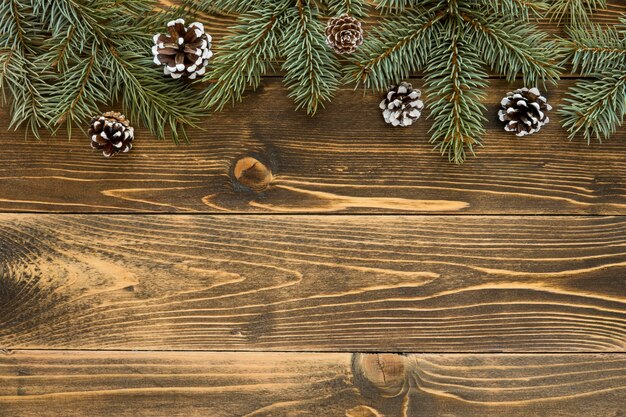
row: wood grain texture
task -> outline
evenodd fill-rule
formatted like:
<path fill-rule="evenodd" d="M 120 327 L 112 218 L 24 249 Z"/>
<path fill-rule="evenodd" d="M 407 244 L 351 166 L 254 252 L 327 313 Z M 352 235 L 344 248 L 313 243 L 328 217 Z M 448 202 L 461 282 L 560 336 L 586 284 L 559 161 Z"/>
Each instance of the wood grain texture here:
<path fill-rule="evenodd" d="M 89 416 L 132 416 L 291 417 L 295 416 L 326 417 L 418 417 L 422 416 L 489 417 L 573 416 L 622 417 L 626 398 L 626 358 L 622 355 L 412 355 L 399 357 L 393 361 L 405 363 L 405 367 L 381 368 L 392 359 L 387 355 L 358 355 L 340 354 L 229 353 L 36 351 L 18 351 L 0 355 L 0 417 Z M 370 365 L 366 376 L 382 376 L 405 381 L 393 395 L 381 395 L 379 380 L 364 379 L 359 364 Z"/>
<path fill-rule="evenodd" d="M 0 222 L 0 348 L 136 349 L 326 351 L 464 352 L 474 351 L 545 352 L 626 351 L 626 218 L 617 217 L 335 216 L 299 216 L 1 215 Z"/>
<path fill-rule="evenodd" d="M 178 146 L 152 139 L 145 130 L 138 130 L 136 144 L 132 152 L 109 159 L 90 149 L 87 138 L 46 138 L 40 142 L 22 139 L 24 132 L 7 132 L 7 115 L 0 116 L 0 142 L 6 145 L 0 155 L 0 211 L 109 212 L 168 212 L 373 213 L 586 214 L 626 214 L 626 127 L 621 127 L 609 142 L 589 146 L 581 141 L 568 142 L 556 115 L 540 133 L 522 139 L 506 134 L 496 116 L 500 99 L 512 86 L 493 79 L 486 102 L 490 120 L 483 147 L 461 167 L 450 164 L 428 144 L 430 122 L 424 116 L 418 125 L 406 129 L 392 128 L 384 123 L 378 109 L 379 96 L 346 89 L 341 91 L 334 102 L 314 118 L 292 111 L 292 104 L 279 79 L 266 79 L 258 93 L 252 94 L 236 107 L 208 118 L 203 125 L 206 130 L 191 130 L 191 144 Z M 256 193 L 236 182 L 233 168 L 238 160 L 247 156 L 262 160 L 272 169 L 269 186 Z M 549 101 L 556 107 L 563 97 L 561 90 L 571 85 L 571 80 L 548 92 Z"/>

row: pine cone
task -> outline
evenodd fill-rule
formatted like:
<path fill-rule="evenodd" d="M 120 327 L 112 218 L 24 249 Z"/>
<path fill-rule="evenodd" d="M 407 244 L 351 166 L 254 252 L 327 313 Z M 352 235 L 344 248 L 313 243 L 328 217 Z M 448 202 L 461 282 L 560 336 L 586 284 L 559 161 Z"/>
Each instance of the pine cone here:
<path fill-rule="evenodd" d="M 208 62 L 212 55 L 211 49 L 211 36 L 204 31 L 204 26 L 200 23 L 193 23 L 187 28 L 184 27 L 185 22 L 182 18 L 168 23 L 168 35 L 159 34 L 155 35 L 153 39 L 155 44 L 152 49 L 155 64 L 160 65 L 164 65 L 164 73 L 176 79 L 184 76 L 194 79 L 198 76 L 205 73 Z"/>
<path fill-rule="evenodd" d="M 356 19 L 346 14 L 335 18 L 331 18 L 328 22 L 325 32 L 327 44 L 335 50 L 339 54 L 352 54 L 363 42 L 363 30 L 360 22 Z"/>
<path fill-rule="evenodd" d="M 420 99 L 421 95 L 421 91 L 417 89 L 413 89 L 411 84 L 403 81 L 398 85 L 390 87 L 385 97 L 381 102 L 379 106 L 383 114 L 385 121 L 395 126 L 405 127 L 410 125 L 420 117 L 424 104 Z"/>
<path fill-rule="evenodd" d="M 104 156 L 109 157 L 121 152 L 129 152 L 132 147 L 132 142 L 134 138 L 134 129 L 130 126 L 128 121 L 125 116 L 118 112 L 107 112 L 99 116 L 93 117 L 88 132 L 91 137 L 91 146 L 95 149 L 102 150 Z"/>
<path fill-rule="evenodd" d="M 546 112 L 553 108 L 547 103 L 547 99 L 541 95 L 540 91 L 536 88 L 523 88 L 509 93 L 501 100 L 501 109 L 498 114 L 500 120 L 506 122 L 505 131 L 516 132 L 516 136 L 525 136 L 539 131 L 543 125 L 549 122 Z"/>

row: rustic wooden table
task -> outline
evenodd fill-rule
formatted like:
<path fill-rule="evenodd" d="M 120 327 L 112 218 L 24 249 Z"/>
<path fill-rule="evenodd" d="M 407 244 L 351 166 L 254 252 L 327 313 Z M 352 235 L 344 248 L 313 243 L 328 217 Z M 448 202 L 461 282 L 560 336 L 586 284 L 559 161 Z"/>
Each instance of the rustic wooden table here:
<path fill-rule="evenodd" d="M 259 91 L 234 108 L 212 116 L 181 147 L 151 139 L 140 129 L 133 153 L 105 160 L 80 136 L 23 140 L 24 131 L 9 132 L 7 114 L 0 116 L 0 306 L 0 416 L 337 416 L 360 417 L 579 416 L 626 417 L 626 130 L 623 126 L 607 144 L 568 142 L 556 115 L 542 133 L 521 139 L 504 133 L 494 117 L 504 92 L 520 86 L 492 78 L 487 101 L 490 121 L 484 147 L 462 167 L 446 163 L 428 144 L 428 120 L 406 130 L 386 127 L 377 110 L 378 95 L 345 89 L 315 119 L 294 111 L 278 76 L 265 78 Z M 556 107 L 576 78 L 567 76 L 546 94 Z M 611 23 L 626 7 L 623 0 L 612 0 L 609 10 L 597 19 Z M 213 17 L 209 25 L 219 42 L 231 20 Z"/>

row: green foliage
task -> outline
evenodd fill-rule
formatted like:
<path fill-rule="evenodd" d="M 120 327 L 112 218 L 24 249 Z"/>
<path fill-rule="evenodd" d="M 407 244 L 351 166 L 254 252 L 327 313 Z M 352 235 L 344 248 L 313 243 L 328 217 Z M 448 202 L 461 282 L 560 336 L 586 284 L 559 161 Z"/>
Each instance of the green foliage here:
<path fill-rule="evenodd" d="M 376 89 L 383 89 L 417 71 L 424 71 L 430 99 L 428 105 L 434 122 L 431 132 L 431 140 L 442 153 L 455 163 L 461 163 L 465 160 L 467 151 L 473 152 L 484 131 L 483 106 L 480 102 L 487 83 L 483 67 L 488 66 L 511 81 L 521 75 L 528 86 L 555 81 L 559 78 L 559 47 L 534 25 L 528 19 L 546 8 L 545 2 L 530 0 L 425 0 L 417 2 L 397 0 L 379 0 L 378 5 L 391 13 L 366 41 L 362 48 L 355 54 L 353 62 L 346 68 L 349 79 Z"/>
<path fill-rule="evenodd" d="M 282 27 L 286 8 L 284 4 L 273 4 L 269 1 L 264 4 L 264 8 L 259 8 L 240 17 L 237 25 L 231 28 L 233 33 L 223 40 L 213 61 L 211 69 L 206 76 L 213 84 L 205 95 L 203 103 L 205 107 L 213 107 L 220 111 L 226 104 L 240 101 L 247 86 L 257 89 L 261 76 L 271 69 L 279 54 L 279 45 L 282 39 Z"/>
<path fill-rule="evenodd" d="M 211 70 L 202 79 L 211 83 L 204 98 L 204 106 L 219 110 L 229 103 L 240 101 L 247 88 L 257 88 L 262 75 L 274 70 L 274 65 L 279 59 L 283 59 L 282 69 L 287 73 L 283 80 L 298 108 L 304 108 L 311 116 L 326 102 L 330 100 L 340 84 L 341 70 L 338 59 L 324 43 L 324 30 L 327 16 L 349 11 L 357 15 L 365 15 L 365 0 L 251 0 L 240 4 L 235 0 L 202 0 L 190 6 L 196 10 L 215 10 L 222 6 L 222 13 L 236 12 L 240 14 L 236 26 L 231 28 L 233 33 L 225 38 L 216 53 Z"/>
<path fill-rule="evenodd" d="M 466 157 L 466 149 L 473 153 L 475 145 L 480 145 L 480 138 L 484 132 L 483 126 L 486 121 L 483 115 L 485 108 L 481 101 L 484 97 L 483 89 L 487 87 L 487 74 L 480 68 L 484 64 L 480 58 L 474 51 L 473 45 L 455 37 L 448 43 L 441 43 L 431 52 L 431 62 L 427 68 L 426 85 L 436 98 L 430 104 L 431 113 L 433 121 L 431 142 L 436 143 L 436 147 L 453 162 L 462 163 Z"/>
<path fill-rule="evenodd" d="M 41 127 L 54 131 L 64 123 L 71 133 L 72 126 L 86 126 L 91 116 L 99 113 L 101 107 L 108 109 L 119 104 L 133 123 L 142 123 L 161 139 L 170 131 L 175 142 L 184 134 L 184 125 L 193 126 L 201 113 L 201 95 L 182 82 L 166 78 L 150 59 L 151 35 L 164 29 L 165 14 L 155 12 L 156 1 L 133 0 L 1 0 L 0 13 L 0 83 L 4 93 L 5 103 L 12 107 L 12 126 L 24 125 L 37 136 Z"/>
<path fill-rule="evenodd" d="M 602 28 L 593 24 L 586 30 L 582 28 L 572 28 L 568 29 L 569 39 L 562 41 L 562 45 L 567 54 L 566 60 L 572 62 L 572 71 L 579 71 L 583 75 L 591 78 L 579 82 L 569 90 L 569 94 L 559 112 L 563 120 L 563 125 L 568 131 L 571 139 L 581 133 L 588 143 L 593 138 L 600 140 L 609 138 L 623 122 L 626 111 L 626 16 L 622 16 L 619 26 L 612 28 Z"/>
<path fill-rule="evenodd" d="M 617 126 L 622 126 L 626 112 L 626 75 L 619 77 L 608 74 L 606 75 L 598 75 L 596 79 L 580 81 L 570 89 L 568 97 L 564 100 L 566 104 L 562 106 L 559 112 L 563 121 L 563 125 L 570 134 L 570 139 L 581 133 L 588 143 L 594 138 L 598 140 L 607 139 L 616 131 Z"/>
<path fill-rule="evenodd" d="M 591 16 L 594 10 L 599 8 L 604 9 L 607 4 L 606 0 L 550 0 L 550 5 L 547 14 L 560 23 L 563 22 L 567 25 L 572 27 L 581 28 L 588 26 L 591 22 Z"/>
<path fill-rule="evenodd" d="M 290 91 L 290 95 L 294 100 L 298 108 L 302 107 L 306 109 L 309 114 L 315 114 L 318 108 L 325 100 L 329 100 L 339 85 L 338 77 L 332 75 L 340 73 L 340 67 L 336 56 L 325 43 L 324 38 L 318 34 L 323 32 L 324 26 L 314 16 L 319 13 L 315 8 L 303 8 L 289 8 L 284 15 L 286 24 L 283 33 L 281 47 L 285 54 L 285 61 L 281 68 L 286 72 L 284 82 Z"/>

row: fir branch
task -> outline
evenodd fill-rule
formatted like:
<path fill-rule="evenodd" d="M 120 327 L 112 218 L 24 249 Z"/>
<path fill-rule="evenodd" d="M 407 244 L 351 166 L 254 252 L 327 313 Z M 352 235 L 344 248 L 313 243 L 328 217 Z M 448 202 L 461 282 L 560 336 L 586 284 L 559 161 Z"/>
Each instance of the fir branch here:
<path fill-rule="evenodd" d="M 207 13 L 212 13 L 233 14 L 231 13 L 244 14 L 250 12 L 256 8 L 264 6 L 265 0 L 188 0 L 184 0 L 183 4 L 195 11 Z"/>
<path fill-rule="evenodd" d="M 260 83 L 260 78 L 271 66 L 271 62 L 277 60 L 279 43 L 282 38 L 281 26 L 288 4 L 278 4 L 268 1 L 263 3 L 262 7 L 240 17 L 236 26 L 232 28 L 235 33 L 225 38 L 213 61 L 213 67 L 204 77 L 203 81 L 210 81 L 214 83 L 207 91 L 203 101 L 205 107 L 220 110 L 229 102 L 234 103 L 241 100 L 245 89 L 249 86 L 256 89 Z"/>
<path fill-rule="evenodd" d="M 506 76 L 507 80 L 511 82 L 519 75 L 523 76 L 525 85 L 535 86 L 540 81 L 548 81 L 555 82 L 559 77 L 559 67 L 556 63 L 560 49 L 557 43 L 548 41 L 546 34 L 542 32 L 533 24 L 510 17 L 494 16 L 484 18 L 462 14 L 463 19 L 474 29 L 474 35 L 468 43 L 474 43 L 484 59 L 494 71 Z M 515 32 L 509 29 L 514 26 L 516 27 Z"/>
<path fill-rule="evenodd" d="M 153 134 L 160 138 L 165 137 L 167 128 L 171 132 L 172 138 L 177 144 L 180 139 L 188 140 L 184 126 L 197 127 L 197 122 L 203 113 L 201 103 L 202 98 L 191 92 L 188 86 L 183 83 L 174 82 L 170 79 L 163 77 L 160 70 L 150 65 L 152 61 L 144 52 L 145 48 L 137 48 L 121 45 L 117 48 L 112 45 L 109 49 L 109 53 L 115 64 L 111 68 L 112 72 L 111 77 L 118 81 L 114 93 L 114 100 L 120 97 L 125 112 L 134 120 L 141 120 L 150 130 Z M 149 49 L 149 45 L 146 41 L 145 47 Z"/>
<path fill-rule="evenodd" d="M 327 9 L 327 14 L 330 16 L 337 16 L 347 14 L 353 17 L 358 18 L 362 18 L 367 15 L 366 10 L 367 5 L 364 0 L 326 0 L 324 3 Z"/>
<path fill-rule="evenodd" d="M 603 29 L 597 25 L 590 25 L 587 29 L 575 28 L 568 29 L 567 32 L 569 39 L 561 41 L 566 54 L 565 60 L 571 62 L 573 67 L 572 72 L 580 70 L 583 75 L 587 75 L 591 73 L 604 73 L 609 71 L 614 68 L 626 68 L 626 36 L 620 33 L 617 27 L 611 27 Z"/>
<path fill-rule="evenodd" d="M 486 107 L 480 102 L 484 97 L 483 91 L 487 85 L 487 74 L 480 69 L 482 62 L 480 58 L 474 51 L 474 47 L 461 41 L 454 35 L 449 43 L 439 42 L 439 46 L 432 51 L 430 63 L 427 68 L 426 85 L 434 98 L 430 103 L 430 117 L 433 121 L 431 142 L 437 144 L 436 148 L 452 162 L 457 163 L 463 163 L 466 157 L 466 149 L 474 154 L 474 146 L 481 144 L 481 137 L 485 131 L 483 125 L 486 120 L 482 114 Z"/>
<path fill-rule="evenodd" d="M 530 14 L 537 16 L 541 15 L 549 8 L 548 4 L 542 1 L 532 0 L 487 0 L 487 5 L 491 7 L 494 11 L 505 16 L 519 18 L 528 19 Z"/>
<path fill-rule="evenodd" d="M 72 126 L 87 120 L 97 112 L 98 104 L 107 102 L 110 98 L 110 87 L 106 81 L 107 77 L 103 70 L 107 65 L 109 58 L 101 52 L 98 45 L 93 45 L 89 55 L 73 60 L 71 64 L 64 68 L 63 78 L 59 79 L 56 73 L 48 72 L 41 75 L 45 83 L 41 90 L 41 94 L 46 97 L 42 111 L 46 116 L 51 127 L 57 127 L 64 123 L 67 125 L 68 135 L 71 135 Z"/>
<path fill-rule="evenodd" d="M 320 12 L 313 9 L 308 5 L 300 2 L 297 8 L 292 8 L 285 14 L 283 38 L 281 45 L 282 50 L 286 51 L 285 60 L 282 68 L 286 73 L 283 81 L 290 91 L 289 97 L 293 98 L 298 108 L 305 108 L 308 114 L 314 115 L 323 102 L 330 100 L 339 85 L 339 81 L 336 76 L 340 68 L 336 56 L 325 43 L 323 35 L 324 27 L 315 16 Z"/>
<path fill-rule="evenodd" d="M 569 90 L 569 96 L 564 100 L 566 104 L 561 106 L 560 113 L 563 125 L 568 131 L 570 140 L 578 134 L 582 134 L 588 144 L 593 137 L 600 141 L 607 139 L 616 131 L 617 127 L 622 125 L 626 111 L 626 74 L 619 77 L 610 74 L 606 75 L 599 75 L 597 80 L 582 80 Z"/>
<path fill-rule="evenodd" d="M 381 90 L 407 77 L 411 71 L 418 71 L 426 64 L 433 41 L 433 26 L 447 15 L 442 11 L 435 13 L 415 14 L 389 19 L 373 30 L 371 36 L 367 37 L 361 48 L 354 54 L 354 58 L 349 65 L 345 68 L 348 78 L 358 83 L 363 82 L 366 87 Z"/>
<path fill-rule="evenodd" d="M 569 59 L 572 64 L 572 71 L 580 70 L 583 75 L 592 77 L 592 79 L 581 81 L 569 89 L 569 94 L 559 112 L 563 120 L 563 126 L 568 130 L 570 139 L 574 138 L 577 134 L 582 134 L 588 143 L 594 138 L 600 140 L 609 138 L 623 122 L 626 109 L 626 16 L 622 15 L 618 27 L 603 29 L 596 25 L 591 25 L 587 31 L 581 28 L 571 28 L 568 32 L 570 39 L 561 41 Z"/>
<path fill-rule="evenodd" d="M 11 127 L 16 128 L 23 126 L 39 139 L 39 130 L 47 125 L 41 109 L 43 99 L 39 91 L 38 71 L 33 66 L 34 57 L 40 50 L 40 46 L 43 41 L 43 33 L 35 28 L 33 22 L 28 19 L 32 16 L 27 15 L 28 4 L 17 0 L 4 0 L 0 5 L 0 87 L 2 91 L 3 104 L 11 105 Z"/>
<path fill-rule="evenodd" d="M 573 27 L 583 28 L 591 23 L 591 16 L 594 10 L 598 8 L 606 8 L 606 0 L 550 0 L 550 6 L 546 14 L 559 23 L 565 20 L 567 25 Z"/>
<path fill-rule="evenodd" d="M 376 8 L 384 12 L 389 13 L 397 13 L 405 11 L 405 9 L 414 7 L 419 5 L 419 0 L 376 0 Z"/>

